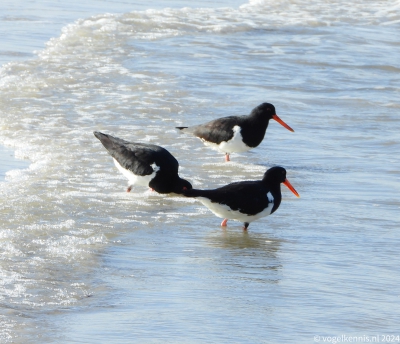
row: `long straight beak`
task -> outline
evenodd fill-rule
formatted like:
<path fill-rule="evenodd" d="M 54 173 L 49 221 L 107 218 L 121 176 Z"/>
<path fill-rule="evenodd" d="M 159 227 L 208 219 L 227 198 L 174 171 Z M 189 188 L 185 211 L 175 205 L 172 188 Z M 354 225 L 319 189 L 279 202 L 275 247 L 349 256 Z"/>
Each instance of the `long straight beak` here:
<path fill-rule="evenodd" d="M 292 132 L 294 132 L 294 130 L 282 120 L 278 117 L 278 114 L 277 116 L 276 114 L 271 117 L 287 129 Z"/>
<path fill-rule="evenodd" d="M 285 181 L 282 183 L 289 188 L 296 197 L 300 197 L 300 196 L 294 188 L 286 178 Z"/>

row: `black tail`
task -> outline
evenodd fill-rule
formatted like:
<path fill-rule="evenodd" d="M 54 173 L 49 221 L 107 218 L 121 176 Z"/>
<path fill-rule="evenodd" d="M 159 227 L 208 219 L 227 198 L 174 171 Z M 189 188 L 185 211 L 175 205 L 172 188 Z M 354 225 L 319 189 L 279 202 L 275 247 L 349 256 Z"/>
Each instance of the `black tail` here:
<path fill-rule="evenodd" d="M 107 135 L 97 131 L 94 131 L 93 133 L 95 136 L 96 137 L 100 140 L 105 136 L 107 136 Z"/>
<path fill-rule="evenodd" d="M 100 132 L 94 131 L 96 132 L 93 132 L 96 138 L 98 138 L 106 149 L 112 154 L 114 150 L 120 148 L 121 146 L 122 140 L 114 137 L 110 135 L 105 134 Z"/>
<path fill-rule="evenodd" d="M 103 141 L 107 141 L 110 140 L 108 135 L 97 131 L 94 131 L 93 133 L 96 138 L 98 138 L 104 145 Z"/>
<path fill-rule="evenodd" d="M 176 127 L 176 129 L 183 130 L 183 129 L 187 129 L 189 127 Z"/>
<path fill-rule="evenodd" d="M 109 135 L 101 133 L 101 132 L 94 131 L 93 133 L 97 139 L 98 138 L 101 141 L 105 148 L 109 149 L 110 148 L 114 145 L 113 144 L 112 140 L 111 140 Z"/>

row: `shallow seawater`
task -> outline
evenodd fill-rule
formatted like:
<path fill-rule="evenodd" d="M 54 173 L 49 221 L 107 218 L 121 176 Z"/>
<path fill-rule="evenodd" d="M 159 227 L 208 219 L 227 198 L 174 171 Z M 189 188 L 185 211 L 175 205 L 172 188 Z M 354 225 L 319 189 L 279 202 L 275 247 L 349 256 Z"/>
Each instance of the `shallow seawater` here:
<path fill-rule="evenodd" d="M 216 7 L 204 2 L 190 8 L 162 8 L 111 13 L 112 7 L 95 16 L 87 16 L 64 27 L 61 34 L 51 39 L 33 58 L 7 63 L 0 69 L 0 143 L 15 151 L 15 157 L 31 161 L 28 168 L 9 171 L 0 186 L 0 290 L 0 337 L 3 342 L 56 343 L 252 343 L 313 342 L 315 336 L 397 334 L 399 311 L 395 306 L 400 296 L 398 269 L 400 165 L 399 160 L 399 79 L 399 1 L 355 2 L 297 1 L 251 1 L 247 4 Z M 220 220 L 198 202 L 178 196 L 162 196 L 139 186 L 126 194 L 126 181 L 93 133 L 96 129 L 132 141 L 156 143 L 168 149 L 180 162 L 180 174 L 198 188 L 212 188 L 235 181 L 260 179 L 267 168 L 276 165 L 286 167 L 288 179 L 302 197 L 298 199 L 282 186 L 283 200 L 277 213 L 252 223 L 246 233 L 239 222 L 230 221 L 226 230 L 220 229 Z M 233 114 L 247 114 L 261 102 L 273 102 L 279 116 L 295 130 L 293 134 L 272 120 L 263 143 L 249 153 L 233 154 L 230 163 L 196 139 L 177 132 L 175 126 L 190 125 Z"/>
<path fill-rule="evenodd" d="M 13 150 L 3 146 L 0 146 L 0 182 L 4 181 L 7 173 L 17 173 L 17 171 L 13 171 L 13 170 L 22 169 L 28 168 L 29 164 L 29 160 L 16 159 L 14 155 L 14 151 Z M 21 173 L 21 171 L 18 172 Z"/>

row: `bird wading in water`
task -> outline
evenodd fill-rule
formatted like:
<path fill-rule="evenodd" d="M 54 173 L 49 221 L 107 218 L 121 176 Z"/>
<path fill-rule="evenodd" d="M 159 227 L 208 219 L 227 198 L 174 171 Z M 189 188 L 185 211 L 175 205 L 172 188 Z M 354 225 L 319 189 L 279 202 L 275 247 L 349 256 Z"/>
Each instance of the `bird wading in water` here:
<path fill-rule="evenodd" d="M 280 185 L 281 183 L 288 187 L 297 197 L 301 197 L 286 178 L 286 170 L 282 167 L 277 166 L 271 168 L 266 171 L 262 179 L 257 181 L 245 181 L 232 183 L 219 188 L 208 190 L 193 189 L 184 191 L 183 195 L 187 197 L 192 197 L 197 199 L 217 216 L 223 218 L 221 226 L 226 226 L 228 219 L 239 221 L 244 223 L 244 230 L 246 230 L 251 222 L 263 217 L 270 215 L 276 211 L 280 205 L 282 199 Z"/>
<path fill-rule="evenodd" d="M 190 127 L 175 127 L 185 133 L 191 134 L 197 137 L 206 145 L 225 154 L 225 161 L 230 161 L 230 154 L 245 152 L 258 146 L 263 140 L 270 120 L 273 119 L 290 131 L 295 131 L 277 116 L 275 108 L 271 103 L 263 103 L 253 109 L 249 115 L 245 116 L 232 116 L 219 118 L 206 123 Z"/>

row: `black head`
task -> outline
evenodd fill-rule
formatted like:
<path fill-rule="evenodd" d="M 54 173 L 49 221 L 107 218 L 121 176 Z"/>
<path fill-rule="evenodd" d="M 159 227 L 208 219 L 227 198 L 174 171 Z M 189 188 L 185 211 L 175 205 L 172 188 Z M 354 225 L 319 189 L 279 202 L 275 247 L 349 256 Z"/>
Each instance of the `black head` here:
<path fill-rule="evenodd" d="M 259 121 L 261 117 L 267 124 L 271 118 L 272 119 L 273 119 L 287 129 L 292 132 L 294 132 L 294 130 L 281 119 L 276 113 L 275 107 L 272 104 L 268 103 L 263 103 L 253 109 L 250 115 L 251 118 L 257 118 Z"/>
<path fill-rule="evenodd" d="M 163 194 L 175 193 L 180 194 L 185 190 L 192 190 L 192 185 L 186 180 L 181 178 L 176 174 L 171 176 L 171 175 L 166 173 L 162 173 L 159 171 L 155 177 L 149 182 L 149 187 L 153 188 L 157 192 Z"/>
<path fill-rule="evenodd" d="M 184 191 L 193 189 L 192 184 L 191 184 L 185 179 L 183 179 L 178 176 L 172 180 L 169 180 L 168 183 L 163 184 L 161 188 L 161 186 L 159 186 L 160 191 L 161 189 L 163 190 L 158 192 L 160 193 L 171 193 L 182 194 Z"/>
<path fill-rule="evenodd" d="M 179 194 L 181 194 L 186 190 L 190 190 L 193 188 L 191 184 L 191 183 L 184 179 L 180 178 L 174 183 L 174 186 L 172 192 Z"/>
<path fill-rule="evenodd" d="M 276 115 L 276 111 L 274 106 L 272 104 L 268 103 L 262 103 L 253 109 L 251 113 L 252 116 L 261 116 L 264 118 L 269 120 L 273 118 L 274 115 Z"/>
<path fill-rule="evenodd" d="M 286 177 L 286 171 L 284 168 L 279 166 L 276 166 L 271 168 L 266 171 L 262 180 L 263 182 L 268 184 L 269 186 L 274 187 L 278 186 L 280 189 L 280 183 L 282 183 L 289 188 L 296 197 L 300 197 L 296 190 L 293 187 L 289 182 Z"/>
<path fill-rule="evenodd" d="M 285 168 L 279 166 L 275 166 L 267 170 L 264 175 L 263 180 L 267 181 L 270 183 L 274 184 L 278 184 L 283 183 L 286 179 L 286 172 Z"/>

